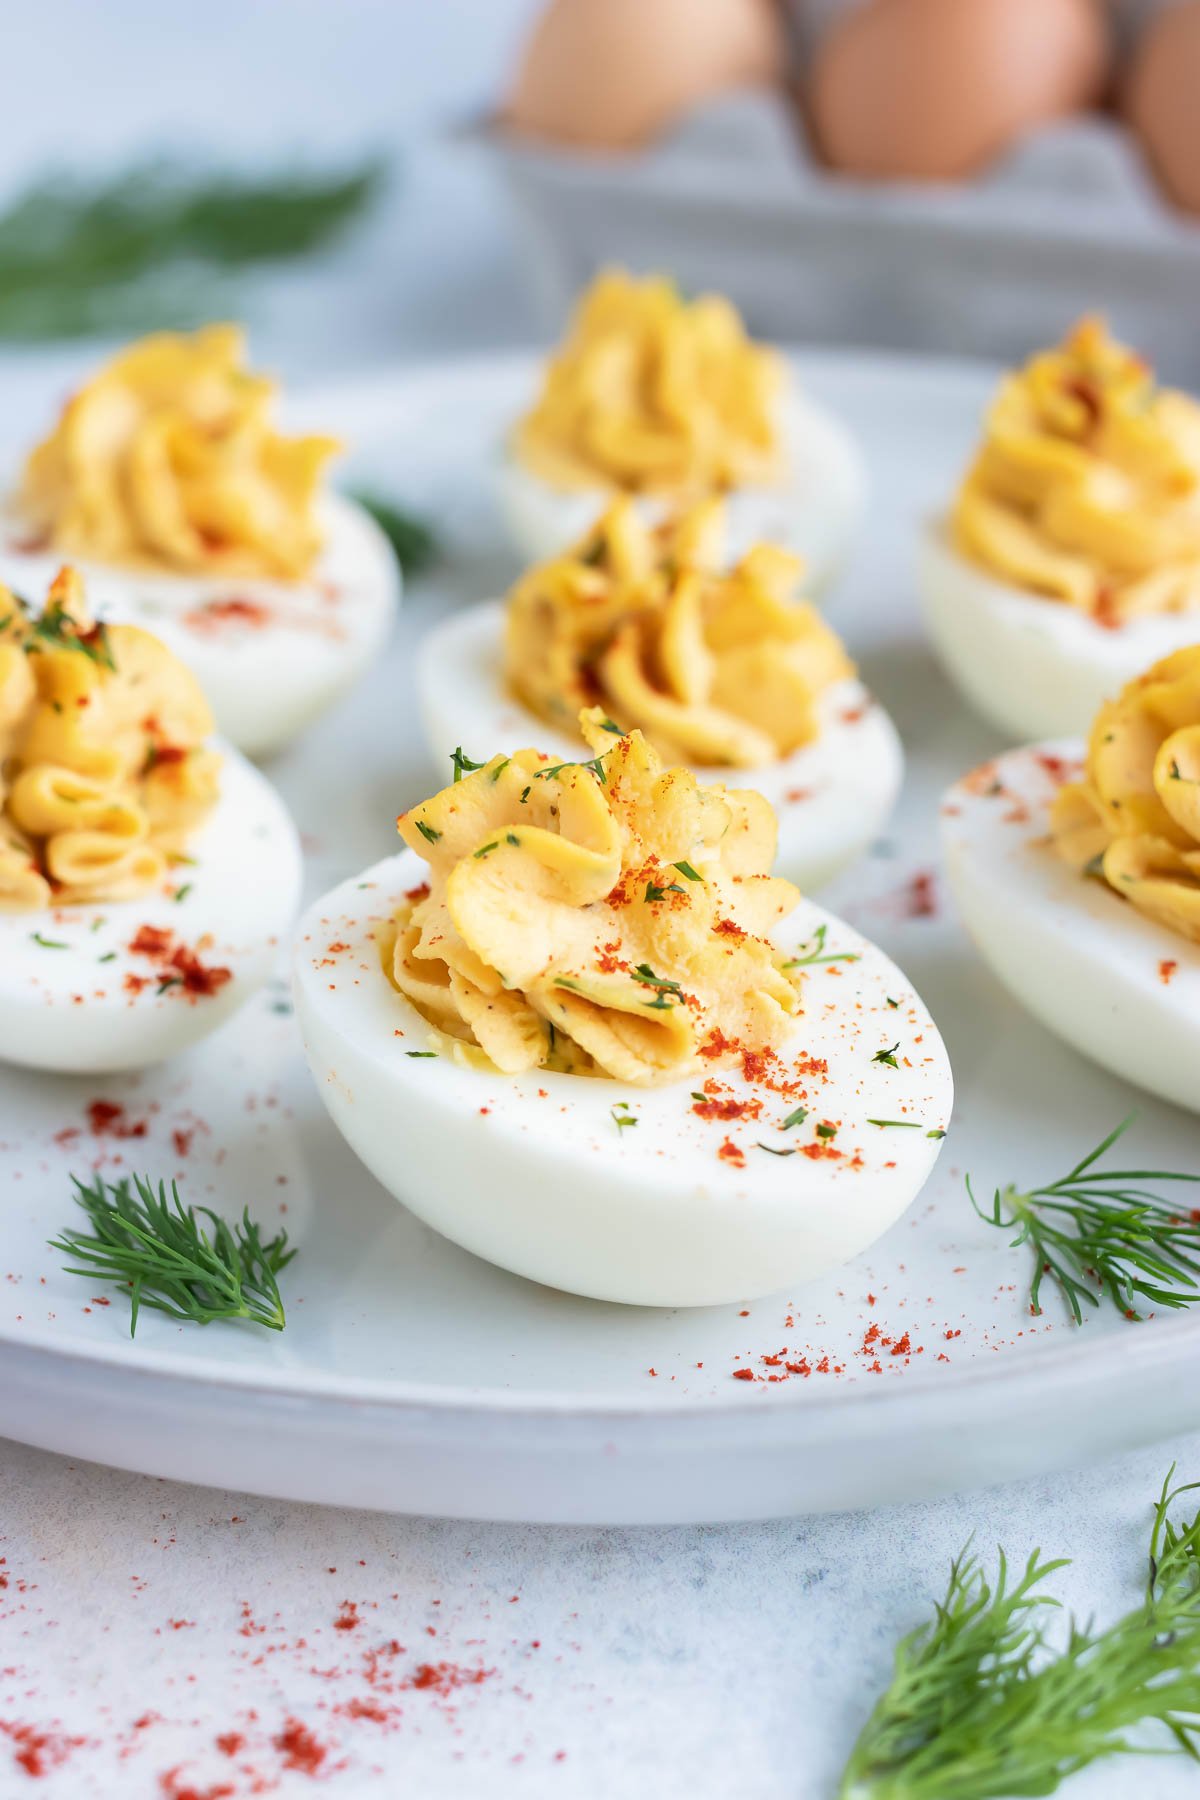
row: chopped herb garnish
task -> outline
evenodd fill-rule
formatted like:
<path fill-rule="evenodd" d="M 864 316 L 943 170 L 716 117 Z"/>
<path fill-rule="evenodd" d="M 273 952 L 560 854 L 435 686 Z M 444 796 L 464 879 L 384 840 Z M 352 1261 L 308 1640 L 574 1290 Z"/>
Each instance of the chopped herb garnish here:
<path fill-rule="evenodd" d="M 648 880 L 644 897 L 645 903 L 655 903 L 663 900 L 667 893 L 676 893 L 683 894 L 687 891 L 676 882 L 663 887 Z"/>
<path fill-rule="evenodd" d="M 876 1118 L 868 1118 L 866 1122 L 871 1125 L 883 1128 L 897 1128 L 920 1129 L 920 1121 L 899 1120 Z"/>
<path fill-rule="evenodd" d="M 182 977 L 178 975 L 164 975 L 159 978 L 155 996 L 160 996 L 174 987 L 183 985 Z"/>
<path fill-rule="evenodd" d="M 454 772 L 453 777 L 454 783 L 460 782 L 465 772 L 474 772 L 486 766 L 484 762 L 476 762 L 466 756 L 460 746 L 455 748 L 451 758 Z"/>
<path fill-rule="evenodd" d="M 702 877 L 689 862 L 680 860 L 672 865 L 688 880 L 695 882 L 702 882 Z"/>
<path fill-rule="evenodd" d="M 472 853 L 474 859 L 479 859 L 484 857 L 498 847 L 498 840 L 494 840 L 482 846 Z"/>
<path fill-rule="evenodd" d="M 642 962 L 631 972 L 634 980 L 665 993 L 681 994 L 682 990 L 679 983 L 673 980 L 657 976 L 648 964 Z"/>
<path fill-rule="evenodd" d="M 843 962 L 855 962 L 860 960 L 860 953 L 826 953 L 824 949 L 828 927 L 823 922 L 816 930 L 813 937 L 803 946 L 800 955 L 785 962 L 784 968 L 807 967 Z"/>
<path fill-rule="evenodd" d="M 534 779 L 550 779 L 559 777 L 565 770 L 575 768 L 588 768 L 603 786 L 606 780 L 606 774 L 602 757 L 597 757 L 579 762 L 564 762 L 534 771 Z"/>
<path fill-rule="evenodd" d="M 437 1052 L 425 1050 L 427 1051 L 405 1051 L 406 1056 L 411 1059 L 423 1059 L 436 1058 Z"/>
<path fill-rule="evenodd" d="M 926 1133 L 927 1137 L 931 1139 L 943 1139 L 946 1135 L 946 1131 L 941 1128 L 935 1128 Z"/>
<path fill-rule="evenodd" d="M 111 951 L 98 958 L 98 962 L 103 965 L 117 959 L 117 951 Z"/>
<path fill-rule="evenodd" d="M 418 831 L 430 844 L 438 841 L 442 835 L 441 831 L 431 827 L 418 819 L 415 823 Z"/>
<path fill-rule="evenodd" d="M 611 1115 L 619 1132 L 628 1127 L 636 1126 L 639 1121 L 630 1111 L 628 1103 L 624 1102 L 617 1102 L 611 1109 Z"/>
<path fill-rule="evenodd" d="M 1200 1300 L 1200 1214 L 1147 1190 L 1141 1182 L 1200 1182 L 1200 1176 L 1172 1171 L 1096 1169 L 1095 1164 L 1134 1122 L 1131 1115 L 1060 1180 L 1022 1192 L 1013 1184 L 995 1190 L 990 1208 L 978 1205 L 968 1175 L 966 1189 L 978 1216 L 1000 1229 L 1017 1229 L 1012 1246 L 1029 1245 L 1034 1259 L 1028 1302 L 1033 1315 L 1041 1314 L 1040 1287 L 1046 1275 L 1057 1285 L 1077 1324 L 1082 1322 L 1082 1302 L 1097 1307 L 1105 1297 L 1125 1317 L 1138 1321 L 1137 1299 L 1168 1308 L 1182 1308 Z"/>
<path fill-rule="evenodd" d="M 900 1005 L 900 1001 L 887 995 L 886 1000 L 887 1006 L 891 1009 L 898 1009 Z"/>
<path fill-rule="evenodd" d="M 78 652 L 97 664 L 114 672 L 116 668 L 106 628 L 101 622 L 81 632 L 77 623 L 60 601 L 53 601 L 46 606 L 42 613 L 30 622 L 26 651 L 36 651 L 47 647 Z"/>
<path fill-rule="evenodd" d="M 163 1181 L 157 1187 L 139 1177 L 110 1184 L 97 1177 L 89 1185 L 74 1177 L 75 1199 L 88 1217 L 89 1230 L 65 1229 L 49 1246 L 75 1259 L 65 1270 L 91 1280 L 110 1279 L 131 1294 L 131 1336 L 135 1335 L 140 1308 L 144 1305 L 179 1320 L 205 1324 L 213 1321 L 243 1319 L 279 1331 L 287 1323 L 276 1277 L 295 1255 L 284 1230 L 265 1242 L 247 1210 L 233 1226 L 209 1208 L 184 1206 L 172 1181 L 169 1200 Z"/>
<path fill-rule="evenodd" d="M 799 1106 L 782 1121 L 780 1129 L 786 1130 L 804 1122 L 808 1115 L 807 1107 Z"/>
<path fill-rule="evenodd" d="M 510 831 L 506 835 L 506 841 L 508 845 L 515 847 L 519 847 L 521 842 L 520 836 Z"/>
<path fill-rule="evenodd" d="M 523 804 L 527 803 L 529 795 L 531 791 L 531 786 L 526 786 L 519 797 L 519 801 Z"/>
<path fill-rule="evenodd" d="M 489 778 L 494 785 L 497 782 L 504 769 L 508 767 L 511 761 L 510 757 L 504 757 L 495 767 L 492 771 Z"/>
<path fill-rule="evenodd" d="M 796 1153 L 796 1147 L 782 1148 L 778 1148 L 766 1145 L 766 1144 L 758 1141 L 756 1147 L 769 1153 L 775 1156 L 786 1157 Z"/>
<path fill-rule="evenodd" d="M 30 934 L 32 941 L 44 948 L 56 949 L 65 949 L 69 947 L 66 942 L 47 938 L 41 933 L 36 931 Z"/>
<path fill-rule="evenodd" d="M 106 922 L 106 916 L 100 915 L 93 920 L 89 928 L 92 933 L 94 933 L 101 929 Z"/>
<path fill-rule="evenodd" d="M 599 721 L 600 728 L 612 734 L 619 736 L 625 735 L 621 727 L 608 718 Z"/>
<path fill-rule="evenodd" d="M 827 1140 L 834 1138 L 837 1132 L 837 1127 L 833 1125 L 825 1123 L 820 1123 L 815 1127 L 816 1135 L 820 1138 Z"/>
<path fill-rule="evenodd" d="M 888 1049 L 881 1049 L 872 1056 L 872 1062 L 883 1064 L 894 1068 L 898 1068 L 895 1052 L 899 1049 L 899 1041 Z"/>
<path fill-rule="evenodd" d="M 192 890 L 194 884 L 190 882 L 185 883 L 175 890 L 172 896 L 174 902 L 179 903 L 186 899 Z"/>

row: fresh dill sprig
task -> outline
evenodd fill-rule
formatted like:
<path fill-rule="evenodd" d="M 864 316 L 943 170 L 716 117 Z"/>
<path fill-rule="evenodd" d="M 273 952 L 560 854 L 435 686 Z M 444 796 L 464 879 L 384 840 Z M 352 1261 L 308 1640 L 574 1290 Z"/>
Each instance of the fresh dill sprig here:
<path fill-rule="evenodd" d="M 350 495 L 374 520 L 388 539 L 405 578 L 414 578 L 435 564 L 441 556 L 441 547 L 434 528 L 425 520 L 371 490 L 353 490 Z"/>
<path fill-rule="evenodd" d="M 998 1229 L 1016 1229 L 1012 1247 L 1028 1243 L 1034 1260 L 1029 1294 L 1030 1312 L 1039 1315 L 1041 1282 L 1047 1276 L 1058 1286 L 1077 1324 L 1082 1322 L 1082 1304 L 1098 1306 L 1105 1297 L 1130 1320 L 1142 1318 L 1135 1302 L 1140 1299 L 1162 1307 L 1181 1308 L 1200 1300 L 1200 1212 L 1177 1204 L 1142 1187 L 1140 1183 L 1200 1182 L 1200 1175 L 1160 1170 L 1111 1170 L 1094 1166 L 1133 1123 L 1132 1114 L 1060 1180 L 1022 1192 L 1013 1184 L 995 1190 L 989 1207 L 979 1205 L 968 1175 L 966 1189 L 977 1214 Z"/>
<path fill-rule="evenodd" d="M 1071 1619 L 1065 1645 L 1057 1650 L 1048 1642 L 1047 1627 L 1059 1604 L 1043 1586 L 1069 1559 L 1045 1560 L 1037 1550 L 1014 1581 L 1002 1550 L 994 1583 L 968 1544 L 951 1565 L 949 1584 L 933 1618 L 903 1638 L 895 1651 L 893 1675 L 854 1746 L 838 1790 L 839 1800 L 1000 1800 L 1013 1795 L 1049 1796 L 1070 1776 L 1106 1756 L 1181 1753 L 1200 1761 L 1200 1517 L 1174 1525 L 1168 1515 L 1175 1501 L 1200 1483 L 1172 1487 L 1173 1467 L 1155 1504 L 1145 1599 L 1102 1632 Z"/>
<path fill-rule="evenodd" d="M 179 326 L 217 315 L 228 296 L 220 275 L 257 263 L 294 258 L 326 245 L 377 198 L 384 181 L 384 165 L 373 161 L 344 172 L 320 173 L 286 170 L 240 176 L 154 160 L 94 183 L 58 176 L 32 185 L 0 215 L 0 337 L 27 340 Z"/>
<path fill-rule="evenodd" d="M 130 1336 L 135 1335 L 140 1307 L 148 1307 L 180 1320 L 204 1324 L 217 1320 L 243 1319 L 280 1331 L 287 1323 L 276 1277 L 295 1255 L 283 1229 L 266 1242 L 246 1209 L 233 1226 L 207 1207 L 184 1206 L 172 1181 L 169 1199 L 164 1182 L 154 1185 L 138 1176 L 107 1184 L 98 1176 L 89 1184 L 74 1177 L 76 1201 L 88 1217 L 89 1230 L 66 1229 L 49 1246 L 75 1259 L 65 1272 L 110 1281 L 129 1291 L 131 1302 Z"/>

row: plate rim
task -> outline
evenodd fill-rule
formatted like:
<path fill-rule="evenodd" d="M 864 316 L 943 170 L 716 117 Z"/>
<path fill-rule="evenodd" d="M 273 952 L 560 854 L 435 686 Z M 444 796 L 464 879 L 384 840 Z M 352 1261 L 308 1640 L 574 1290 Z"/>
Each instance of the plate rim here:
<path fill-rule="evenodd" d="M 439 1417 L 533 1427 L 547 1421 L 611 1424 L 672 1434 L 707 1427 L 778 1441 L 837 1417 L 900 1419 L 965 1395 L 1004 1396 L 994 1413 L 1019 1409 L 1028 1393 L 1054 1382 L 1072 1387 L 1086 1374 L 1089 1389 L 1120 1372 L 1126 1382 L 1176 1364 L 1200 1338 L 1200 1315 L 1153 1319 L 1153 1328 L 1128 1339 L 1117 1329 L 1092 1342 L 1064 1316 L 1065 1338 L 1019 1360 L 974 1358 L 935 1373 L 933 1367 L 917 1369 L 894 1381 L 840 1383 L 759 1395 L 606 1398 L 556 1390 L 447 1387 L 435 1383 L 236 1365 L 201 1355 L 182 1363 L 166 1349 L 142 1349 L 134 1361 L 125 1343 L 90 1347 L 56 1342 L 46 1326 L 0 1326 L 0 1353 L 44 1364 L 47 1373 L 108 1370 L 197 1398 L 235 1394 L 249 1401 L 283 1398 L 349 1418 L 369 1412 L 429 1421 Z M 534 375 L 545 347 L 526 346 L 406 359 L 297 387 L 285 400 L 287 422 L 321 413 L 357 421 L 363 438 L 404 428 L 399 406 L 434 403 L 445 381 L 510 381 Z M 948 391 L 976 393 L 1003 373 L 1002 363 L 976 357 L 784 343 L 777 346 L 802 380 L 815 376 L 862 383 L 921 376 Z"/>

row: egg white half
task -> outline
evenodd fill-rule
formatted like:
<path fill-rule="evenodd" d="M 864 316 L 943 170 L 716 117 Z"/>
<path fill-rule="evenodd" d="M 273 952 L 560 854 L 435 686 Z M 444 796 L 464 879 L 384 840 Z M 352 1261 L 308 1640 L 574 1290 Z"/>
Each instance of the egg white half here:
<path fill-rule="evenodd" d="M 120 902 L 100 902 L 0 915 L 0 1061 L 60 1072 L 99 1073 L 147 1067 L 178 1053 L 222 1024 L 263 985 L 278 961 L 280 943 L 287 940 L 300 898 L 301 860 L 297 834 L 284 805 L 265 778 L 232 749 L 222 745 L 221 795 L 216 808 L 189 843 L 189 862 L 173 866 L 162 891 Z M 204 968 L 229 968 L 232 978 L 211 994 L 191 995 L 178 985 L 158 990 L 170 968 L 129 948 L 143 925 L 166 931 L 197 954 Z"/>
<path fill-rule="evenodd" d="M 787 472 L 778 486 L 735 489 L 726 496 L 729 550 L 736 558 L 760 541 L 778 544 L 804 557 L 807 592 L 815 594 L 830 583 L 847 557 L 864 510 L 867 484 L 864 460 L 851 433 L 835 416 L 805 397 L 790 391 L 782 401 L 780 414 Z M 614 497 L 614 489 L 557 489 L 529 470 L 506 444 L 495 461 L 495 482 L 498 502 L 516 551 L 531 565 L 549 560 L 580 539 Z M 663 500 L 647 497 L 640 502 L 648 518 L 658 519 L 666 509 Z"/>
<path fill-rule="evenodd" d="M 772 803 L 780 822 L 776 868 L 807 890 L 827 883 L 859 856 L 888 823 L 903 778 L 903 749 L 890 717 L 857 680 L 847 680 L 828 689 L 819 702 L 821 732 L 813 742 L 774 764 L 755 769 L 694 767 L 699 780 L 758 790 Z M 427 743 L 440 765 L 458 745 L 475 760 L 532 746 L 562 760 L 574 760 L 587 753 L 581 737 L 549 727 L 506 691 L 503 680 L 504 602 L 490 601 L 455 615 L 425 636 L 418 654 L 418 696 Z"/>
<path fill-rule="evenodd" d="M 160 574 L 72 559 L 85 576 L 90 604 L 103 619 L 140 626 L 158 636 L 196 674 L 210 702 L 220 733 L 248 755 L 261 756 L 281 749 L 341 697 L 376 659 L 390 631 L 401 590 L 400 572 L 386 537 L 364 509 L 344 497 L 329 495 L 321 508 L 326 545 L 313 577 L 302 583 Z M 0 580 L 28 599 L 42 594 L 64 559 L 60 553 L 26 549 L 20 521 L 8 516 L 0 526 Z"/>
<path fill-rule="evenodd" d="M 940 660 L 970 705 L 1006 735 L 1021 740 L 1070 735 L 1085 736 L 1100 705 L 1151 664 L 1175 650 L 1200 641 L 1200 613 L 1156 615 L 1111 630 L 1068 605 L 1020 590 L 983 571 L 953 548 L 942 520 L 925 525 L 919 539 L 918 578 L 926 622 Z"/>
<path fill-rule="evenodd" d="M 1043 1025 L 1095 1062 L 1162 1098 L 1200 1112 L 1200 948 L 1144 916 L 1100 880 L 1079 875 L 1058 857 L 1048 839 L 1050 805 L 1062 779 L 1075 779 L 1083 768 L 1084 746 L 1078 739 L 1063 739 L 1008 752 L 949 789 L 942 804 L 942 833 L 948 878 L 969 933 L 994 973 Z"/>
<path fill-rule="evenodd" d="M 727 1069 L 715 1074 L 735 1099 L 763 1101 L 759 1118 L 732 1122 L 698 1117 L 691 1109 L 698 1079 L 647 1091 L 612 1080 L 533 1071 L 516 1077 L 464 1067 L 446 1055 L 429 1056 L 431 1027 L 387 981 L 372 933 L 426 872 L 419 858 L 405 851 L 333 890 L 306 912 L 295 943 L 294 980 L 298 1016 L 311 1069 L 332 1119 L 369 1170 L 423 1221 L 475 1254 L 532 1280 L 602 1300 L 666 1307 L 715 1304 L 789 1288 L 857 1255 L 899 1217 L 923 1185 L 937 1157 L 952 1105 L 951 1069 L 936 1027 L 904 976 L 879 950 L 809 901 L 776 934 L 781 947 L 798 951 L 826 924 L 826 953 L 847 951 L 861 960 L 811 968 L 796 1034 L 780 1052 L 784 1072 L 795 1072 L 808 1097 L 769 1092 Z M 876 1052 L 898 1044 L 896 1069 L 873 1060 Z M 801 1147 L 828 1144 L 843 1154 L 812 1159 Z M 726 1139 L 744 1155 L 744 1167 L 717 1154 Z M 638 1123 L 618 1128 L 612 1110 L 620 1101 Z M 785 1131 L 780 1123 L 802 1102 L 808 1118 Z M 905 1128 L 868 1124 L 870 1117 L 911 1121 Z M 820 1121 L 836 1125 L 834 1140 L 815 1135 Z M 825 1059 L 828 1075 L 809 1073 L 809 1058 Z M 771 1155 L 758 1142 L 794 1154 Z"/>

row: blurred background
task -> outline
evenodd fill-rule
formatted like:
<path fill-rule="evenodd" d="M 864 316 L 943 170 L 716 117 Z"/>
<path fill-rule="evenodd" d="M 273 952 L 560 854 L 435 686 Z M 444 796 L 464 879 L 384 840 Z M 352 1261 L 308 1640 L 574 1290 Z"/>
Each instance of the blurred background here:
<path fill-rule="evenodd" d="M 1055 337 L 1084 308 L 1101 308 L 1173 378 L 1200 384 L 1200 338 L 1193 321 L 1200 271 L 1200 0 L 550 0 L 207 0 L 202 10 L 146 0 L 44 0 L 9 17 L 9 90 L 0 177 L 0 341 L 11 407 L 44 388 L 47 360 L 67 373 L 95 359 L 95 341 L 207 316 L 245 317 L 257 359 L 295 381 L 461 348 L 525 342 L 557 325 L 573 292 L 605 261 L 669 269 L 685 287 L 726 290 L 758 331 L 775 337 L 1013 357 Z"/>

